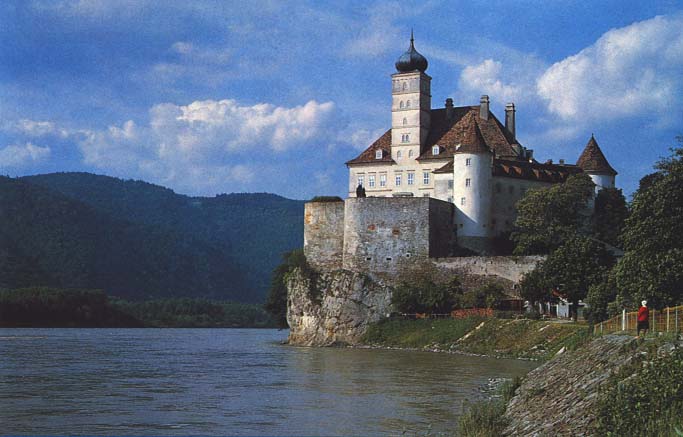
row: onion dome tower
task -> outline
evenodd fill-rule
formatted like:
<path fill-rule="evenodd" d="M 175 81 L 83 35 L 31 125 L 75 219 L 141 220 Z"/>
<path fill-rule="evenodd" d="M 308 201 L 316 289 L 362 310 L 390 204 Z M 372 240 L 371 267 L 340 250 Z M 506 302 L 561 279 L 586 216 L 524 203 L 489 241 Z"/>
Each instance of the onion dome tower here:
<path fill-rule="evenodd" d="M 415 49 L 413 34 L 411 30 L 410 44 L 408 50 L 399 57 L 395 64 L 397 72 L 392 75 L 392 158 L 396 159 L 400 152 L 401 160 L 397 161 L 399 165 L 413 162 L 420 154 L 426 142 L 429 131 L 431 118 L 431 91 L 430 87 L 431 79 L 425 72 L 428 66 L 428 60 Z"/>

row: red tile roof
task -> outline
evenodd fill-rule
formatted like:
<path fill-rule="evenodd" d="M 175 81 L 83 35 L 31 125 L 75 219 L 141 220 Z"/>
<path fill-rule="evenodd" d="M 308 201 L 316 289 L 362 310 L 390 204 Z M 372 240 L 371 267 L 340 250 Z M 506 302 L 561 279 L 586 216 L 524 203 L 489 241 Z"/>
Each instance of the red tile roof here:
<path fill-rule="evenodd" d="M 479 134 L 488 148 L 495 151 L 496 156 L 505 157 L 514 157 L 518 156 L 513 147 L 516 142 L 512 136 L 491 112 L 487 120 L 479 118 L 479 106 L 452 107 L 452 116 L 448 119 L 445 108 L 431 109 L 431 125 L 428 137 L 418 159 L 422 161 L 434 159 L 441 160 L 452 157 L 458 145 L 465 144 L 468 128 L 475 124 L 478 128 Z M 381 148 L 389 152 L 391 147 L 391 130 L 389 130 L 357 157 L 347 162 L 346 164 L 355 164 L 381 162 L 385 160 L 375 160 L 375 150 Z M 441 149 L 440 155 L 432 155 L 432 145 L 439 145 Z M 390 155 L 386 161 L 391 161 Z"/>
<path fill-rule="evenodd" d="M 527 161 L 516 159 L 494 159 L 493 166 L 493 176 L 506 177 L 521 179 L 533 180 L 552 183 L 565 181 L 569 175 L 574 174 L 581 173 L 582 169 L 573 165 L 569 165 L 543 164 L 536 161 Z"/>
<path fill-rule="evenodd" d="M 455 153 L 491 153 L 491 149 L 487 146 L 479 128 L 476 116 L 472 121 L 468 123 L 461 139 L 461 144 L 456 147 Z M 470 117 L 471 113 L 467 115 Z"/>
<path fill-rule="evenodd" d="M 347 165 L 351 164 L 374 163 L 395 163 L 391 156 L 391 129 L 389 129 L 356 158 L 346 162 Z M 382 158 L 377 160 L 376 156 L 376 150 L 382 150 Z"/>
<path fill-rule="evenodd" d="M 608 162 L 593 136 L 591 137 L 582 153 L 577 161 L 577 166 L 588 172 L 601 173 L 613 175 L 617 175 L 617 173 Z"/>

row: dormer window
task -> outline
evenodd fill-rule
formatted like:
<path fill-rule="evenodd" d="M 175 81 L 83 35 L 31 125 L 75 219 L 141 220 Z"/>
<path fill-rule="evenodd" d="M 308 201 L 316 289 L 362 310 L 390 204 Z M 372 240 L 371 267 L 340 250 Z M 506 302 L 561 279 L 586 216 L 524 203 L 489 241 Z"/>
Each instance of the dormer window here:
<path fill-rule="evenodd" d="M 439 155 L 440 151 L 440 147 L 438 145 L 434 145 L 432 149 L 432 154 L 435 155 Z"/>
<path fill-rule="evenodd" d="M 381 150 L 377 150 L 375 153 L 375 159 L 382 159 L 383 157 L 383 151 Z"/>

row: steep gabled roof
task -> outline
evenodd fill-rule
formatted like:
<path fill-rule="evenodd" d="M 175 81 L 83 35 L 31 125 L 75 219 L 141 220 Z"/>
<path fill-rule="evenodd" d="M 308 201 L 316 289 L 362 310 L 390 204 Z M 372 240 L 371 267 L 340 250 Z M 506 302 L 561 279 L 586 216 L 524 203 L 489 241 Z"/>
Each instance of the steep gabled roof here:
<path fill-rule="evenodd" d="M 496 156 L 513 158 L 518 156 L 513 146 L 516 142 L 512 136 L 491 112 L 487 120 L 479 118 L 479 112 L 480 106 L 473 106 L 453 107 L 451 117 L 447 117 L 447 112 L 445 108 L 431 110 L 430 130 L 426 142 L 417 159 L 421 161 L 436 160 L 443 161 L 444 158 L 451 158 L 455 152 L 457 146 L 464 143 L 468 127 L 475 124 L 484 143 L 488 148 L 494 151 Z M 347 164 L 355 164 L 381 162 L 385 160 L 375 160 L 374 151 L 379 147 L 390 152 L 391 146 L 391 130 L 389 130 L 357 157 L 347 162 Z M 432 145 L 439 145 L 441 150 L 439 155 L 432 155 Z M 391 161 L 389 156 L 387 161 Z"/>
<path fill-rule="evenodd" d="M 466 128 L 462 136 L 461 144 L 456 147 L 455 153 L 491 153 L 491 149 L 487 146 L 479 128 L 476 116 L 472 117 L 471 111 L 467 116 L 473 120 L 466 124 Z"/>
<path fill-rule="evenodd" d="M 581 173 L 582 169 L 573 165 L 542 163 L 533 160 L 529 161 L 514 159 L 494 159 L 493 164 L 493 175 L 500 177 L 507 177 L 519 179 L 533 180 L 552 183 L 563 182 L 571 175 Z"/>
<path fill-rule="evenodd" d="M 351 164 L 372 163 L 395 163 L 391 156 L 391 129 L 389 129 L 356 158 L 346 162 L 347 165 Z M 376 159 L 376 150 L 382 150 L 382 159 Z"/>
<path fill-rule="evenodd" d="M 613 175 L 617 175 L 617 173 L 608 162 L 593 135 L 591 137 L 579 158 L 576 165 L 587 172 Z"/>

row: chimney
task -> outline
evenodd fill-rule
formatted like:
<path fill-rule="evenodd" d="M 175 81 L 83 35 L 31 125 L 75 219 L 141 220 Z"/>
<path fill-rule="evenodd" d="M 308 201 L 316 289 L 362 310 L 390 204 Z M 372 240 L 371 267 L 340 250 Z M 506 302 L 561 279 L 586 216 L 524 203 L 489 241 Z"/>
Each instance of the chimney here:
<path fill-rule="evenodd" d="M 484 120 L 488 120 L 489 114 L 489 96 L 487 95 L 482 95 L 480 101 L 480 109 L 479 114 L 480 118 Z"/>
<path fill-rule="evenodd" d="M 515 107 L 514 103 L 507 103 L 505 109 L 505 126 L 507 130 L 511 133 L 513 138 L 516 138 L 515 117 Z"/>
<path fill-rule="evenodd" d="M 565 165 L 565 160 L 563 159 L 559 159 L 559 164 L 561 165 Z"/>
<path fill-rule="evenodd" d="M 451 98 L 447 98 L 445 102 L 446 114 L 446 116 L 447 120 L 451 120 L 453 117 L 454 110 L 453 109 L 453 99 Z"/>

